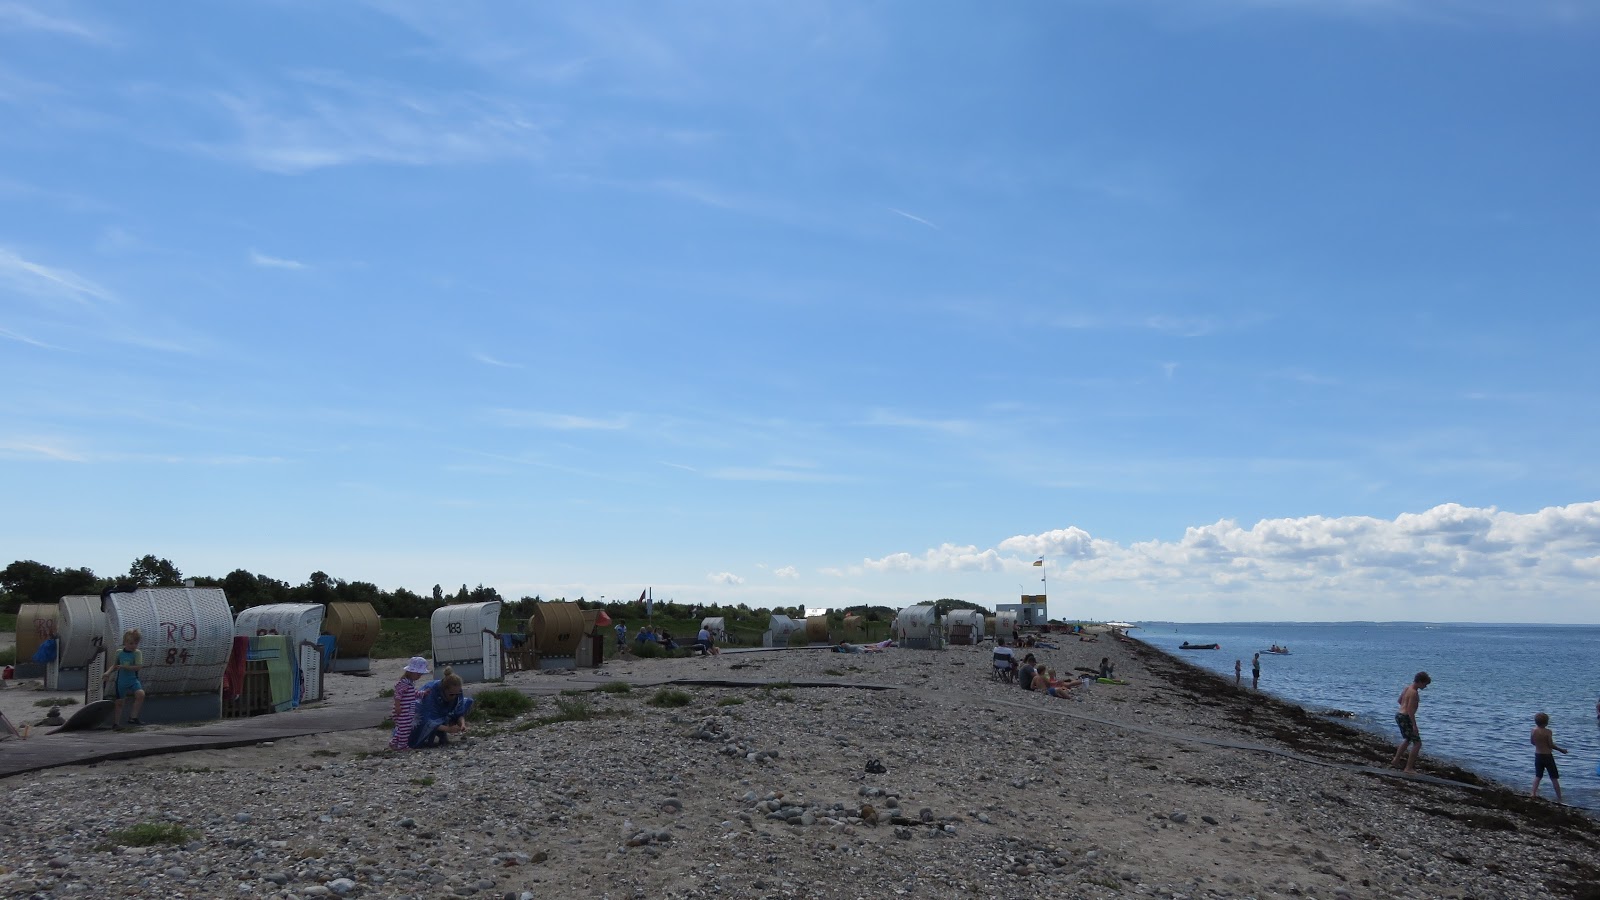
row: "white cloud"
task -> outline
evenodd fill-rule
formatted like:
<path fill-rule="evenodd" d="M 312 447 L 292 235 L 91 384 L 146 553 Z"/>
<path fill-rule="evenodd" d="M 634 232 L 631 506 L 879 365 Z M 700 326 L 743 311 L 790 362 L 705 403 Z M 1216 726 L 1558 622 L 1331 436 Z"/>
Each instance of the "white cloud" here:
<path fill-rule="evenodd" d="M 189 100 L 219 118 L 233 134 L 225 140 L 187 143 L 193 149 L 278 174 L 298 174 L 321 168 L 366 163 L 409 165 L 446 165 L 540 156 L 547 142 L 542 124 L 518 103 L 465 92 L 430 92 L 387 83 L 354 81 L 332 72 L 301 72 L 288 81 L 288 90 L 217 92 Z"/>
<path fill-rule="evenodd" d="M 562 414 L 537 411 L 506 409 L 489 410 L 488 415 L 498 424 L 509 427 L 519 427 L 566 431 L 581 430 L 624 430 L 628 428 L 627 418 L 598 419 L 568 414 Z"/>
<path fill-rule="evenodd" d="M 49 15 L 22 3 L 16 2 L 0 2 L 0 32 L 13 31 L 31 31 L 57 35 L 100 44 L 110 43 L 108 32 L 100 26 Z"/>
<path fill-rule="evenodd" d="M 871 572 L 989 572 L 1026 569 L 1038 555 L 1049 558 L 1052 583 L 1058 578 L 1077 585 L 1122 583 L 1187 591 L 1218 589 L 1272 593 L 1301 588 L 1327 592 L 1364 591 L 1375 597 L 1401 597 L 1412 591 L 1450 589 L 1464 594 L 1494 591 L 1531 592 L 1553 585 L 1569 590 L 1592 578 L 1600 555 L 1600 500 L 1522 514 L 1448 504 L 1388 520 L 1362 516 L 1267 519 L 1247 528 L 1229 520 L 1188 528 L 1179 540 L 1136 542 L 1126 546 L 1096 538 L 1076 527 L 1008 538 L 991 549 L 947 543 L 919 555 L 903 552 L 865 561 L 847 570 L 822 570 L 829 574 L 861 574 Z"/>
<path fill-rule="evenodd" d="M 43 349 L 49 349 L 53 350 L 61 348 L 32 338 L 26 335 L 0 327 L 0 338 L 3 338 L 36 347 Z"/>
<path fill-rule="evenodd" d="M 918 216 L 893 207 L 885 207 L 891 212 L 935 230 L 942 230 L 938 225 L 928 220 Z"/>
<path fill-rule="evenodd" d="M 707 580 L 715 584 L 731 586 L 742 585 L 745 580 L 741 577 L 729 572 L 723 572 L 721 573 L 707 573 Z"/>
<path fill-rule="evenodd" d="M 785 566 L 774 571 L 774 574 L 781 579 L 798 579 L 799 575 L 798 570 L 793 566 Z"/>
<path fill-rule="evenodd" d="M 478 352 L 473 352 L 472 358 L 477 361 L 486 365 L 503 368 L 519 369 L 524 368 L 524 364 L 503 361 L 484 353 Z"/>
<path fill-rule="evenodd" d="M 7 283 L 21 292 L 40 297 L 68 299 L 82 305 L 91 305 L 92 301 L 110 302 L 115 299 L 111 293 L 92 281 L 66 270 L 49 267 L 26 259 L 8 249 L 0 247 L 0 283 Z"/>
<path fill-rule="evenodd" d="M 249 254 L 250 263 L 259 267 L 293 270 L 302 270 L 307 267 L 304 263 L 291 259 L 269 256 L 252 249 Z"/>

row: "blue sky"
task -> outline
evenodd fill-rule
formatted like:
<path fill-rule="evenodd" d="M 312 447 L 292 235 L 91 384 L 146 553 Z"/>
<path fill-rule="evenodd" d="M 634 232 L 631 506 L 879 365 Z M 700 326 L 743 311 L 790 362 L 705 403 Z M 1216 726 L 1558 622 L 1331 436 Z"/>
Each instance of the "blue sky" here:
<path fill-rule="evenodd" d="M 638 596 L 770 606 L 900 605 L 948 595 L 991 605 L 1037 591 L 1043 555 L 1053 615 L 1111 618 L 1600 622 L 1599 312 L 1600 258 L 1600 5 L 1576 0 L 1095 0 L 999 3 L 591 3 L 275 2 L 126 4 L 0 1 L 0 557 L 116 573 L 151 552 L 198 576 L 244 569 L 298 583 L 314 571 L 416 590 L 484 583 L 509 596 Z"/>

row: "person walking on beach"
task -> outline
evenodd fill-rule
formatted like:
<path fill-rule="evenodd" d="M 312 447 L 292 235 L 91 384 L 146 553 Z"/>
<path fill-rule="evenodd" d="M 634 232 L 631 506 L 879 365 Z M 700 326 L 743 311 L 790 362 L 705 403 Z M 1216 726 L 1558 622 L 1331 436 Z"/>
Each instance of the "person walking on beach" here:
<path fill-rule="evenodd" d="M 1236 659 L 1235 668 L 1236 686 L 1240 686 L 1242 683 L 1242 660 Z"/>
<path fill-rule="evenodd" d="M 1530 740 L 1535 749 L 1535 775 L 1531 795 L 1537 798 L 1542 777 L 1548 772 L 1557 803 L 1562 803 L 1562 794 L 1559 779 L 1559 772 L 1554 759 L 1554 752 L 1558 751 L 1565 755 L 1568 751 L 1555 743 L 1553 732 L 1548 726 L 1549 718 L 1546 713 L 1541 712 L 1535 715 L 1535 726 L 1532 730 Z"/>
<path fill-rule="evenodd" d="M 616 635 L 616 647 L 619 654 L 626 650 L 626 643 L 627 627 L 625 622 L 619 621 L 615 627 Z"/>
<path fill-rule="evenodd" d="M 1422 741 L 1416 722 L 1416 715 L 1420 701 L 1420 690 L 1426 688 L 1431 682 L 1431 678 L 1426 671 L 1416 673 L 1413 682 L 1403 690 L 1398 699 L 1399 708 L 1395 720 L 1403 738 L 1389 767 L 1396 768 L 1405 760 L 1404 773 L 1415 774 L 1415 765 L 1421 749 Z"/>
<path fill-rule="evenodd" d="M 1252 688 L 1257 690 L 1259 686 L 1260 670 L 1260 652 L 1254 653 L 1252 664 Z"/>

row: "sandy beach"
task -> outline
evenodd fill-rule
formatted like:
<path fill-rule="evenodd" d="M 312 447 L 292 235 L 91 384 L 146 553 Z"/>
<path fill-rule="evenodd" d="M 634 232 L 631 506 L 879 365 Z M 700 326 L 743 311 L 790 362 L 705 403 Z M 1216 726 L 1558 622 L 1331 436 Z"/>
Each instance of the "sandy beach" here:
<path fill-rule="evenodd" d="M 1033 652 L 1065 674 L 1109 656 L 1125 685 L 1088 685 L 1066 700 L 1027 693 L 992 679 L 989 648 L 847 654 L 806 650 L 606 663 L 600 676 L 639 683 L 702 679 L 747 682 L 736 686 L 680 684 L 687 706 L 652 706 L 658 687 L 582 695 L 590 719 L 538 724 L 578 696 L 541 697 L 523 720 L 481 728 L 443 750 L 387 753 L 387 732 L 372 727 L 245 748 L 149 757 L 17 776 L 0 783 L 0 897 L 529 897 L 577 893 L 602 897 L 1320 897 L 1600 897 L 1600 828 L 1587 816 L 1484 783 L 1469 787 L 1384 774 L 1392 746 L 1326 718 L 1256 695 L 1139 644 L 1103 638 Z M 395 681 L 403 660 L 385 660 L 372 677 L 330 676 L 328 705 L 370 701 Z M 126 847 L 115 833 L 142 824 L 171 824 L 188 830 L 177 845 Z M 43 716 L 32 702 L 46 695 L 25 684 L 0 692 L 0 706 L 18 725 Z M 579 683 L 570 673 L 513 673 L 506 687 Z M 1433 767 L 1424 759 L 1424 773 L 1476 782 L 1471 773 Z"/>

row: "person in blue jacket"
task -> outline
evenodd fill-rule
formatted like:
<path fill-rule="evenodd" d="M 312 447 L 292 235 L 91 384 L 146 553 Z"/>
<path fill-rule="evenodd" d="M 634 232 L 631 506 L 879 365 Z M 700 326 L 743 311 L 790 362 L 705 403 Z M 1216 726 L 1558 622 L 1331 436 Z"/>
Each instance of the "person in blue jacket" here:
<path fill-rule="evenodd" d="M 440 678 L 423 685 L 416 707 L 416 720 L 408 745 L 414 749 L 448 743 L 448 735 L 463 735 L 467 730 L 467 717 L 474 703 L 473 698 L 464 696 L 462 678 L 446 666 Z"/>

